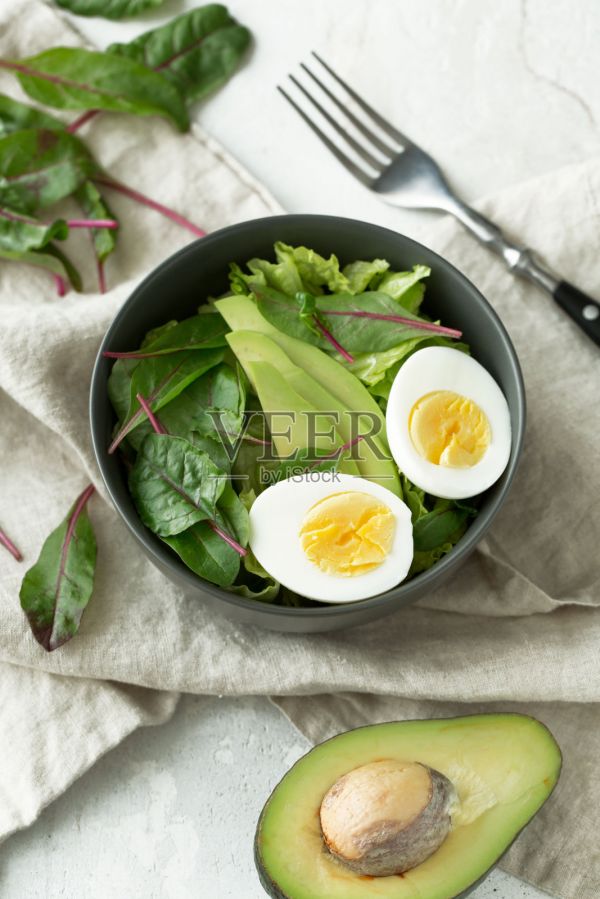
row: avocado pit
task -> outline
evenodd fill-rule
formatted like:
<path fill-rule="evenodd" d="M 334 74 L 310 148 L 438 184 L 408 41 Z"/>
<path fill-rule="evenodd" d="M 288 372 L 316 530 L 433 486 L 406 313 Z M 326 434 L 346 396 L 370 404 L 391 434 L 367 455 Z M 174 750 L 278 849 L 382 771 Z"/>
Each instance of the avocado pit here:
<path fill-rule="evenodd" d="M 419 865 L 439 848 L 449 833 L 451 821 L 450 811 L 457 798 L 453 785 L 443 774 L 420 763 L 382 759 L 355 768 L 338 779 L 324 796 L 320 809 L 320 821 L 323 840 L 329 852 L 345 866 L 360 875 L 387 876 L 401 873 Z"/>

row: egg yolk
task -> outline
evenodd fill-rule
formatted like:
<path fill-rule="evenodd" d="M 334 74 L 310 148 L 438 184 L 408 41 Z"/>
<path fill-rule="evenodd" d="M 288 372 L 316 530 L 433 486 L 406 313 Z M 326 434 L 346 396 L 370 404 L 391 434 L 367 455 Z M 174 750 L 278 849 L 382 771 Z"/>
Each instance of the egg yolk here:
<path fill-rule="evenodd" d="M 395 530 L 395 519 L 390 509 L 378 499 L 366 493 L 354 491 L 333 494 L 321 500 L 310 508 L 304 519 L 299 533 L 301 545 L 309 560 L 327 574 L 343 577 L 351 577 L 363 574 L 379 566 L 390 552 Z"/>
<path fill-rule="evenodd" d="M 489 446 L 491 439 L 491 431 L 488 419 L 482 409 L 472 400 L 451 391 L 435 391 L 422 397 L 414 404 L 409 417 L 409 431 L 412 442 L 419 455 L 430 462 L 446 467 L 463 468 L 472 467 L 481 460 Z"/>

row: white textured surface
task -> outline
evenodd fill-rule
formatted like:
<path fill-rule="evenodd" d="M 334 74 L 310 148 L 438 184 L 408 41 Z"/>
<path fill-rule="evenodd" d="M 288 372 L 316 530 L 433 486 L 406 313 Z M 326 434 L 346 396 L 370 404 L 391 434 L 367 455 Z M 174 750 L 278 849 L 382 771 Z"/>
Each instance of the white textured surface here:
<path fill-rule="evenodd" d="M 349 215 L 386 224 L 426 241 L 431 216 L 387 209 L 351 181 L 275 92 L 274 85 L 314 48 L 320 51 L 370 101 L 434 154 L 467 200 L 599 152 L 600 84 L 596 75 L 600 12 L 597 0 L 427 0 L 326 0 L 230 0 L 229 6 L 253 31 L 257 40 L 250 62 L 239 76 L 199 110 L 198 120 L 266 183 L 287 210 Z M 44 814 L 33 827 L 9 840 L 0 851 L 0 894 L 3 899 L 122 899 L 260 899 L 262 893 L 252 867 L 252 836 L 258 812 L 273 785 L 308 745 L 265 700 L 228 700 L 185 698 L 173 721 L 159 730 L 141 730 L 103 760 Z M 142 22 L 111 24 L 77 19 L 79 26 L 98 44 L 127 39 L 161 18 L 157 13 Z M 531 899 L 542 894 L 496 871 L 474 895 L 480 899 Z M 172 15 L 196 4 L 166 1 L 162 12 Z"/>

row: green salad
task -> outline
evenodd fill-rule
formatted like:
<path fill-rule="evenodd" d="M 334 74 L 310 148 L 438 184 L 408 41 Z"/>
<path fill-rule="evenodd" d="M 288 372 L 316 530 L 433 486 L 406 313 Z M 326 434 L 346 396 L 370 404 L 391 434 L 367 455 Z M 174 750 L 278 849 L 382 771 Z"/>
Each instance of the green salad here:
<path fill-rule="evenodd" d="M 193 572 L 208 581 L 249 599 L 298 606 L 314 602 L 303 594 L 302 578 L 284 587 L 258 559 L 251 541 L 252 508 L 265 493 L 294 478 L 300 484 L 323 477 L 350 476 L 382 487 L 408 507 L 413 543 L 407 578 L 429 569 L 456 544 L 477 512 L 475 500 L 439 498 L 418 487 L 398 467 L 389 449 L 385 416 L 394 379 L 410 357 L 423 348 L 442 347 L 469 353 L 458 332 L 428 318 L 424 301 L 429 268 L 418 264 L 410 271 L 394 272 L 384 258 L 341 265 L 333 254 L 327 259 L 310 249 L 277 242 L 272 260 L 258 259 L 230 266 L 228 293 L 218 298 L 208 298 L 193 316 L 181 321 L 169 321 L 147 333 L 139 348 L 104 354 L 115 360 L 109 380 L 109 394 L 117 420 L 109 452 L 119 451 L 128 470 L 129 488 L 142 522 L 172 549 Z M 279 502 L 280 515 L 289 514 Z"/>

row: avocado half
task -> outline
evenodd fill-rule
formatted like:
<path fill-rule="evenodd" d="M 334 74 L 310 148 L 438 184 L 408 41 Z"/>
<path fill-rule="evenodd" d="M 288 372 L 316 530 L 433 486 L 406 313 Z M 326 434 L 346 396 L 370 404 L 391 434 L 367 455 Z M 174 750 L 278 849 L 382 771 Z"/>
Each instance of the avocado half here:
<path fill-rule="evenodd" d="M 261 883 L 272 899 L 455 899 L 466 896 L 485 877 L 550 795 L 560 774 L 561 754 L 555 739 L 543 724 L 532 718 L 515 714 L 490 714 L 455 718 L 394 722 L 363 727 L 336 736 L 315 747 L 292 767 L 271 794 L 260 816 L 255 839 L 255 860 Z M 384 759 L 420 763 L 444 775 L 454 786 L 458 799 L 452 811 L 450 831 L 440 847 L 422 863 L 404 873 L 378 877 L 356 873 L 337 861 L 324 845 L 320 821 L 321 800 L 339 778 L 358 767 Z"/>

